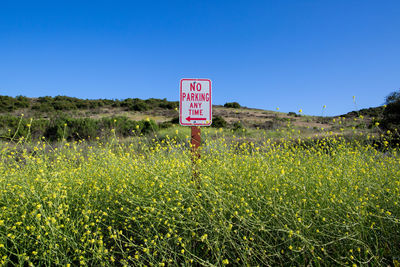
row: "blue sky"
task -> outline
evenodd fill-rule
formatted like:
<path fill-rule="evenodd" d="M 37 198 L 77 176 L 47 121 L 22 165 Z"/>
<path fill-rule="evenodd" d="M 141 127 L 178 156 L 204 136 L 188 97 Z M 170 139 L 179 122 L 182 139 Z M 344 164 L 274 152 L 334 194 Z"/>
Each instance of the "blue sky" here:
<path fill-rule="evenodd" d="M 178 99 L 180 78 L 210 78 L 213 82 L 213 104 L 236 101 L 245 106 L 273 110 L 278 107 L 284 112 L 303 110 L 304 114 L 321 115 L 323 105 L 327 105 L 324 115 L 340 115 L 355 109 L 382 105 L 387 94 L 400 88 L 400 1 L 352 1 L 346 0 L 324 1 L 299 0 L 293 1 L 227 1 L 209 0 L 123 1 L 15 1 L 1 0 L 0 5 L 0 95 L 24 95 L 30 97 L 64 95 L 93 99 L 100 98 L 121 99 L 130 97 Z M 356 96 L 356 107 L 353 102 L 352 96 Z"/>

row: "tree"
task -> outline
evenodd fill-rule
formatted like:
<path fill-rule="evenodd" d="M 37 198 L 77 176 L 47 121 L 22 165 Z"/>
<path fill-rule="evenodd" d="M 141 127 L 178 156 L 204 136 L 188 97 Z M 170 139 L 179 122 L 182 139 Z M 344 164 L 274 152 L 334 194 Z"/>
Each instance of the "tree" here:
<path fill-rule="evenodd" d="M 237 102 L 228 102 L 224 104 L 224 107 L 231 108 L 239 108 L 242 106 Z"/>
<path fill-rule="evenodd" d="M 387 105 L 395 102 L 400 100 L 400 88 L 398 92 L 395 92 L 397 91 L 391 93 L 386 97 L 385 101 Z"/>
<path fill-rule="evenodd" d="M 399 128 L 400 124 L 400 88 L 399 91 L 393 92 L 389 94 L 386 98 L 386 105 L 387 105 L 383 113 L 383 115 L 382 126 L 387 129 L 392 129 Z"/>

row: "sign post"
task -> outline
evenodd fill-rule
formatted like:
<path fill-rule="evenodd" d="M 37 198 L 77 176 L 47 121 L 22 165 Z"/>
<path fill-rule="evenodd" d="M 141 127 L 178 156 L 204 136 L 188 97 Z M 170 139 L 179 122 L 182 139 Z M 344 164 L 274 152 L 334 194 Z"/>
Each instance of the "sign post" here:
<path fill-rule="evenodd" d="M 199 148 L 201 144 L 201 131 L 200 126 L 210 126 L 212 122 L 212 112 L 211 89 L 211 80 L 207 79 L 181 79 L 180 84 L 179 121 L 182 126 L 191 126 L 191 148 L 193 167 L 193 177 L 197 178 L 198 175 L 195 167 L 196 159 L 200 158 L 200 153 Z"/>

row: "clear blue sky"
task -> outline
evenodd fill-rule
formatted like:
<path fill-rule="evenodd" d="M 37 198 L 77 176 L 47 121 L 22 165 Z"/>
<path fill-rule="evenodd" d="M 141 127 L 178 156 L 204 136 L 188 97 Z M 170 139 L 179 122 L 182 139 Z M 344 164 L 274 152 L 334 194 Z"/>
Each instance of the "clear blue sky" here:
<path fill-rule="evenodd" d="M 114 1 L 17 1 L 1 0 L 0 5 L 0 95 L 23 95 L 31 97 L 63 95 L 93 99 L 100 98 L 121 99 L 130 97 L 178 99 L 180 78 L 210 78 L 213 82 L 213 104 L 222 104 L 226 102 L 237 101 L 244 106 L 274 110 L 278 107 L 285 112 L 303 110 L 304 114 L 321 115 L 322 106 L 326 105 L 325 115 L 339 115 L 355 109 L 352 96 L 356 96 L 357 107 L 362 108 L 381 105 L 386 95 L 400 88 L 400 1 L 339 0 L 329 1 L 296 0 L 290 1 L 220 1 L 216 0 Z"/>

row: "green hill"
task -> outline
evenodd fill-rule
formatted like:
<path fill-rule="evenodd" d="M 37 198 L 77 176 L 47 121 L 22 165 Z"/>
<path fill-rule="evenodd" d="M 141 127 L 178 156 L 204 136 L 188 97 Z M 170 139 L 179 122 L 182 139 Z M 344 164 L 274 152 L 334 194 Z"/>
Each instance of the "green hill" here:
<path fill-rule="evenodd" d="M 22 96 L 13 97 L 7 96 L 0 96 L 0 136 L 4 139 L 15 139 L 24 136 L 36 139 L 43 137 L 53 141 L 63 138 L 79 140 L 105 136 L 113 129 L 115 134 L 121 137 L 159 132 L 178 127 L 178 102 L 152 98 L 144 100 L 136 98 L 118 99 L 82 99 L 65 96 L 29 98 Z M 213 105 L 213 127 L 222 128 L 235 134 L 239 133 L 257 137 L 257 132 L 264 131 L 271 132 L 271 136 L 280 136 L 272 133 L 290 129 L 295 134 L 302 138 L 330 134 L 348 135 L 356 133 L 368 134 L 378 134 L 375 124 L 381 120 L 384 107 L 378 107 L 353 111 L 341 116 L 332 117 L 308 116 L 292 112 L 286 113 L 242 107 L 237 101 L 223 105 Z"/>

